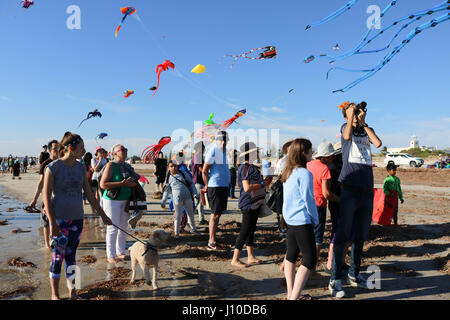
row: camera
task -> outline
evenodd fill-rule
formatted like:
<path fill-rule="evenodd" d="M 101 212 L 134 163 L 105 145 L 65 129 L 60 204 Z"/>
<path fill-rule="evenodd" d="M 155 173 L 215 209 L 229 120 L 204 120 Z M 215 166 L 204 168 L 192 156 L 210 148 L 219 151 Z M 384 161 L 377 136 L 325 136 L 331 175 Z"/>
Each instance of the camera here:
<path fill-rule="evenodd" d="M 364 101 L 362 101 L 362 102 L 357 105 L 356 104 L 355 115 L 357 116 L 361 111 L 366 112 L 367 112 L 367 103 Z"/>

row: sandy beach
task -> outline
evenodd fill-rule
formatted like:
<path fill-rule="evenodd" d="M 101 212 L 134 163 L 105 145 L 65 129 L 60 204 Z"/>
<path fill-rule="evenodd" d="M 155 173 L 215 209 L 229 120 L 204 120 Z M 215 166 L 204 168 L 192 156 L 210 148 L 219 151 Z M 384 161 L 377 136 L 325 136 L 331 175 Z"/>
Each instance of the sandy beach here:
<path fill-rule="evenodd" d="M 232 249 L 239 230 L 241 215 L 237 208 L 237 200 L 229 200 L 229 212 L 222 216 L 217 240 L 227 247 L 227 251 L 217 253 L 206 251 L 205 247 L 208 237 L 207 228 L 200 228 L 201 235 L 184 235 L 178 240 L 172 239 L 168 245 L 160 251 L 159 289 L 154 290 L 142 280 L 132 285 L 128 282 L 131 275 L 130 261 L 122 262 L 114 266 L 107 264 L 105 249 L 105 228 L 93 214 L 89 206 L 85 206 L 85 225 L 77 257 L 81 280 L 79 294 L 86 299 L 153 299 L 157 300 L 180 299 L 285 299 L 284 275 L 279 268 L 285 249 L 285 241 L 279 238 L 275 214 L 259 220 L 256 236 L 256 254 L 264 263 L 241 270 L 231 267 Z M 347 299 L 450 299 L 450 170 L 398 169 L 398 175 L 402 182 L 405 202 L 399 209 L 399 226 L 384 227 L 373 224 L 363 252 L 363 271 L 368 266 L 378 266 L 381 271 L 380 289 L 366 291 L 346 286 Z M 30 173 L 21 175 L 22 180 L 12 180 L 10 175 L 0 176 L 0 221 L 6 221 L 0 228 L 0 299 L 50 299 L 50 288 L 48 274 L 51 251 L 43 248 L 43 241 L 38 214 L 24 213 L 23 209 L 30 201 L 34 193 L 39 175 L 30 169 Z M 149 201 L 148 210 L 136 228 L 135 235 L 144 240 L 152 229 L 163 228 L 167 231 L 172 231 L 172 213 L 161 208 L 158 200 L 152 200 L 151 195 L 155 189 L 151 166 L 135 165 L 137 172 L 146 176 L 151 182 L 144 187 Z M 316 273 L 308 282 L 305 292 L 320 299 L 332 299 L 327 288 L 329 277 L 322 269 L 327 257 L 331 224 L 328 220 L 325 236 L 325 247 L 322 251 Z M 375 184 L 380 188 L 386 173 L 385 168 L 374 168 Z M 61 281 L 61 294 L 63 299 L 68 297 L 65 281 Z M 131 246 L 135 240 L 128 236 L 127 247 Z M 139 268 L 137 276 L 141 280 L 142 274 Z M 246 261 L 245 249 L 242 261 Z M 10 266 L 9 261 L 19 266 Z M 11 260 L 19 257 L 23 260 Z"/>

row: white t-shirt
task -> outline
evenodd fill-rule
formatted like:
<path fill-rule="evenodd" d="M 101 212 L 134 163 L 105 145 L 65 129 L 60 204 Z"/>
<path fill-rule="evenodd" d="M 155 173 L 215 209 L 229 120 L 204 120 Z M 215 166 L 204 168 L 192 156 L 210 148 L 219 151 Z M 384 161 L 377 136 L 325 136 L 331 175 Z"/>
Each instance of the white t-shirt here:
<path fill-rule="evenodd" d="M 107 160 L 103 158 L 102 157 L 101 163 L 98 169 L 100 171 L 94 171 L 92 178 L 92 180 L 98 180 L 98 177 L 102 168 L 107 164 Z M 94 170 L 98 162 L 98 160 L 97 158 L 93 158 L 91 161 L 91 165 Z"/>

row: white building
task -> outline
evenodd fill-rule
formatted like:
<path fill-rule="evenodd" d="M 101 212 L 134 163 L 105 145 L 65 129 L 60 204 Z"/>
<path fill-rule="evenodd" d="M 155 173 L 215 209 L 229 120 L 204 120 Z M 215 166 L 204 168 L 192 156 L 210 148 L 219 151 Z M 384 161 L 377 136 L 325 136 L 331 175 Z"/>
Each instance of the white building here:
<path fill-rule="evenodd" d="M 435 146 L 436 147 L 430 147 L 424 146 L 420 147 L 419 141 L 417 136 L 413 135 L 411 138 L 409 146 L 402 147 L 396 148 L 387 148 L 387 152 L 390 153 L 399 153 L 404 150 L 407 150 L 413 148 L 421 148 L 421 150 L 425 150 L 434 151 L 439 149 Z"/>

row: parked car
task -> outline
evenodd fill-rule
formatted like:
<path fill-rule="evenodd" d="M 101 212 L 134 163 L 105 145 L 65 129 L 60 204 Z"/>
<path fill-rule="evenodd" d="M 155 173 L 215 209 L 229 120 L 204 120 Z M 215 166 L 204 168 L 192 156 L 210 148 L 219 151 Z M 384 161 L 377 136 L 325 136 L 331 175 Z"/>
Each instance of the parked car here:
<path fill-rule="evenodd" d="M 422 159 L 409 154 L 403 153 L 387 153 L 384 159 L 384 162 L 386 165 L 390 163 L 394 163 L 396 165 L 408 165 L 411 167 L 420 167 L 424 164 L 424 160 Z"/>

